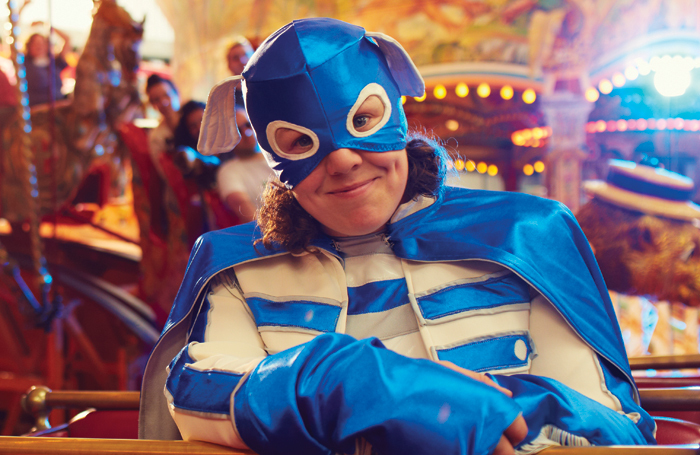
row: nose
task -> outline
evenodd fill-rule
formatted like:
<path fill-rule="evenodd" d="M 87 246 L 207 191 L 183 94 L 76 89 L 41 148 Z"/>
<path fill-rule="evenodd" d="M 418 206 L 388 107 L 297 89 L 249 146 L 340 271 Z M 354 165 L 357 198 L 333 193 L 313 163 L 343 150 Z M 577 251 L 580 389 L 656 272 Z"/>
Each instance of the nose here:
<path fill-rule="evenodd" d="M 325 159 L 325 163 L 326 169 L 329 175 L 338 175 L 345 174 L 358 167 L 362 164 L 363 158 L 359 151 L 347 148 L 341 148 L 330 153 Z"/>

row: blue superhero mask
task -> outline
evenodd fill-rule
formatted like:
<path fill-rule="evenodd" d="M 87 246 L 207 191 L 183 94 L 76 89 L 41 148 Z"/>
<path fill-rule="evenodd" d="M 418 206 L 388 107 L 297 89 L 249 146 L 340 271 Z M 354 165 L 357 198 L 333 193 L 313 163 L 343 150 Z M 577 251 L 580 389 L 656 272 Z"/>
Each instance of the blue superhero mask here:
<path fill-rule="evenodd" d="M 413 63 L 400 45 L 390 37 L 377 33 L 368 33 L 362 28 L 329 18 L 316 18 L 295 21 L 283 27 L 273 34 L 258 48 L 240 77 L 230 78 L 216 85 L 210 94 L 200 135 L 199 148 L 202 153 L 209 154 L 230 151 L 238 141 L 239 135 L 236 127 L 233 92 L 238 80 L 242 79 L 246 110 L 268 163 L 282 182 L 291 188 L 302 181 L 332 151 L 342 148 L 349 148 L 375 152 L 400 150 L 406 147 L 407 124 L 401 103 L 401 95 L 420 96 L 424 93 L 424 83 Z M 378 122 L 368 129 L 357 128 L 356 113 L 370 96 L 376 96 L 381 102 L 382 108 Z M 277 131 L 282 127 L 308 136 L 303 153 L 291 153 L 278 143 Z"/>

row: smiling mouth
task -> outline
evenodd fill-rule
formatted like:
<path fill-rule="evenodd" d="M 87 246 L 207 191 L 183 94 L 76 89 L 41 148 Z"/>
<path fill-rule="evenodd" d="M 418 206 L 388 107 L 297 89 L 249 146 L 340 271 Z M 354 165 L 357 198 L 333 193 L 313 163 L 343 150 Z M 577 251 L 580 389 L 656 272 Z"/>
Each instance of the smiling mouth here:
<path fill-rule="evenodd" d="M 368 180 L 356 183 L 356 184 L 349 185 L 336 190 L 330 191 L 329 194 L 338 195 L 351 195 L 360 191 L 369 186 L 377 178 L 373 178 Z"/>

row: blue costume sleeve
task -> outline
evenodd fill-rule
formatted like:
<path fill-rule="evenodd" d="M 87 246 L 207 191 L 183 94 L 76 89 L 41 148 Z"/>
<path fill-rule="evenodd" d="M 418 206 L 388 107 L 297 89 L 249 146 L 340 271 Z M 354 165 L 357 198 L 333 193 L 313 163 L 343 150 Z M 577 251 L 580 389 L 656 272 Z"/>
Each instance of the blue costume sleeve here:
<path fill-rule="evenodd" d="M 364 439 L 383 455 L 424 454 L 489 454 L 494 450 L 502 434 L 521 412 L 515 402 L 500 391 L 430 361 L 404 357 L 387 349 L 376 339 L 356 340 L 349 336 L 332 333 L 318 336 L 311 341 L 267 358 L 251 373 L 235 394 L 233 406 L 236 427 L 244 442 L 254 451 L 266 455 L 295 453 L 306 454 L 355 453 L 356 441 Z"/>
<path fill-rule="evenodd" d="M 541 438 L 552 440 L 561 445 L 575 446 L 580 445 L 633 445 L 656 444 L 653 435 L 654 425 L 649 415 L 637 405 L 635 409 L 625 409 L 625 411 L 638 419 L 636 424 L 630 417 L 613 410 L 581 394 L 553 379 L 526 374 L 509 376 L 494 375 L 490 376 L 500 385 L 512 391 L 515 402 L 521 407 L 528 426 L 528 435 L 519 446 L 521 450 L 529 445 L 536 446 L 542 443 Z"/>

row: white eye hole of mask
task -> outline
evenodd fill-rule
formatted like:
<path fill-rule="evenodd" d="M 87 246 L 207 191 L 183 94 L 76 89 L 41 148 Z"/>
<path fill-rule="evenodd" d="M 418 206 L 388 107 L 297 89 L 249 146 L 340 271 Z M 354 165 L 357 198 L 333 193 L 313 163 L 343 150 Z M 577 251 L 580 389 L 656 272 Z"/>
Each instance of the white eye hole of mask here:
<path fill-rule="evenodd" d="M 271 147 L 276 154 L 284 158 L 295 161 L 304 159 L 314 155 L 318 151 L 320 144 L 318 137 L 313 131 L 307 128 L 284 121 L 278 120 L 269 123 L 266 128 L 266 136 Z M 303 135 L 310 137 L 312 143 L 309 149 L 300 153 L 288 153 L 294 148 L 287 144 L 282 144 L 278 142 L 278 133 L 282 133 L 282 129 L 301 134 L 290 141 L 291 145 Z"/>
<path fill-rule="evenodd" d="M 366 137 L 372 135 L 383 127 L 389 120 L 391 116 L 391 103 L 385 90 L 382 86 L 376 83 L 370 83 L 362 89 L 355 103 L 348 114 L 346 122 L 346 127 L 350 134 L 355 137 Z M 354 119 L 357 114 L 361 115 L 366 114 L 372 114 L 368 121 L 371 126 L 373 122 L 377 122 L 367 130 L 359 131 L 355 126 Z M 375 96 L 380 100 L 383 107 L 383 112 L 378 112 L 374 109 L 368 110 L 365 103 L 371 96 Z M 378 117 L 379 121 L 375 121 Z"/>

